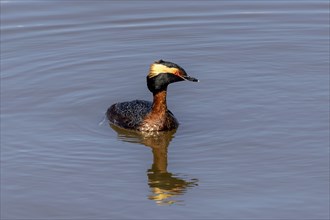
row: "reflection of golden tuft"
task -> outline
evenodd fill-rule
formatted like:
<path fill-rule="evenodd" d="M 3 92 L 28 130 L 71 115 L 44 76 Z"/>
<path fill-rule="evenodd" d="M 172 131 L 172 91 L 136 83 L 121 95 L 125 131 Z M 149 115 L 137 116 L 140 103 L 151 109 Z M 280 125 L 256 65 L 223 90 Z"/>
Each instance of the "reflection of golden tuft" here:
<path fill-rule="evenodd" d="M 167 171 L 167 150 L 170 142 L 174 136 L 176 130 L 161 132 L 140 132 L 125 130 L 113 125 L 109 125 L 118 133 L 118 139 L 127 142 L 135 143 L 139 143 L 149 147 L 152 149 L 153 157 L 153 163 L 151 167 L 147 172 L 148 182 L 149 187 L 152 194 L 147 197 L 151 200 L 153 200 L 159 205 L 169 205 L 179 202 L 174 198 L 185 193 L 188 187 L 192 187 L 197 185 L 198 179 L 192 179 L 188 181 L 176 176 L 171 173 Z"/>
<path fill-rule="evenodd" d="M 178 177 L 176 177 L 171 173 L 167 172 L 163 172 L 156 170 L 154 164 L 152 168 L 148 170 L 148 184 L 151 190 L 152 194 L 147 197 L 150 199 L 156 201 L 156 203 L 160 205 L 171 204 L 178 202 L 177 197 L 185 193 L 188 187 L 192 187 L 197 185 L 197 179 L 193 179 L 189 181 L 184 180 Z"/>
<path fill-rule="evenodd" d="M 169 198 L 173 197 L 173 194 L 164 190 L 157 188 L 153 188 L 152 191 L 153 195 L 152 195 L 148 197 L 150 200 L 154 200 L 159 205 L 170 205 L 175 203 L 178 201 L 171 199 L 173 200 L 169 200 Z"/>

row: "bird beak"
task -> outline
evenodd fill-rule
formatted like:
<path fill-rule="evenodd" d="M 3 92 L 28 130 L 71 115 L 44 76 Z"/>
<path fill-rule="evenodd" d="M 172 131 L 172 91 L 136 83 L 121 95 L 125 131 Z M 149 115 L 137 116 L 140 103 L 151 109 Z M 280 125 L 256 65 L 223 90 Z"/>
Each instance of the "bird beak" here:
<path fill-rule="evenodd" d="M 199 82 L 199 80 L 193 77 L 186 75 L 188 76 L 183 76 L 184 79 L 190 81 L 195 82 Z"/>

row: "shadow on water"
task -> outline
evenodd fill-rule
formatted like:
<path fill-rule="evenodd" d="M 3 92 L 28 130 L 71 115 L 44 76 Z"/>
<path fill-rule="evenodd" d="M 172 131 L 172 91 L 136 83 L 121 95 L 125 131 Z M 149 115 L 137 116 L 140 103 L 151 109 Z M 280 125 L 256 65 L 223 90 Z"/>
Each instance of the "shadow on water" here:
<path fill-rule="evenodd" d="M 169 205 L 180 202 L 177 197 L 184 194 L 189 186 L 190 187 L 197 186 L 198 179 L 185 180 L 174 174 L 167 171 L 168 161 L 167 152 L 168 154 L 168 147 L 175 134 L 176 130 L 172 131 L 162 132 L 144 133 L 140 133 L 123 129 L 113 125 L 110 125 L 112 129 L 116 131 L 118 135 L 118 139 L 122 141 L 141 144 L 149 147 L 152 149 L 153 157 L 153 162 L 151 168 L 147 170 L 148 184 L 152 193 L 147 197 L 151 200 L 153 200 L 159 205 Z"/>

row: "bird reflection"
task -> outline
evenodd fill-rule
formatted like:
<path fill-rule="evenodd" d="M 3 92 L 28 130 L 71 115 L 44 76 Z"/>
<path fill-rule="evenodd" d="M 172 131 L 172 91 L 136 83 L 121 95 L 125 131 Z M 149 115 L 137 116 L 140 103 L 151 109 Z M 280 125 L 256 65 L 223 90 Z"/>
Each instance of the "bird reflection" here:
<path fill-rule="evenodd" d="M 178 200 L 178 196 L 184 194 L 188 187 L 192 187 L 197 185 L 198 179 L 185 180 L 167 171 L 168 160 L 167 159 L 167 150 L 170 142 L 173 138 L 176 130 L 163 132 L 143 133 L 139 133 L 134 131 L 130 131 L 120 128 L 116 126 L 110 125 L 112 129 L 116 131 L 118 135 L 118 139 L 126 142 L 137 143 L 142 144 L 151 148 L 153 155 L 153 163 L 151 167 L 147 172 L 148 182 L 149 188 L 150 186 L 151 194 L 147 197 L 151 200 L 153 200 L 159 205 L 169 205 L 180 202 L 180 200 Z"/>

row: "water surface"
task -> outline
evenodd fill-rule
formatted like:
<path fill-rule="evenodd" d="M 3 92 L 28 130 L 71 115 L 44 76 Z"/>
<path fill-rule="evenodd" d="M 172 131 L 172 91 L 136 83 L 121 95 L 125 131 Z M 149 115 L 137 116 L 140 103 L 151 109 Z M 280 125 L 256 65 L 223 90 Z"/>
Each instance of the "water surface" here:
<path fill-rule="evenodd" d="M 320 0 L 312 1 L 195 1 L 156 2 L 146 1 L 13 1 L 1 1 L 1 218 L 6 219 L 192 219 L 258 219 L 329 219 L 329 2 Z M 111 103 L 136 99 L 152 100 L 151 95 L 147 89 L 145 79 L 150 63 L 159 58 L 179 63 L 190 75 L 200 79 L 200 83 L 179 82 L 169 86 L 168 105 L 181 124 L 177 131 L 149 137 L 113 130 L 104 120 L 104 113 Z"/>

